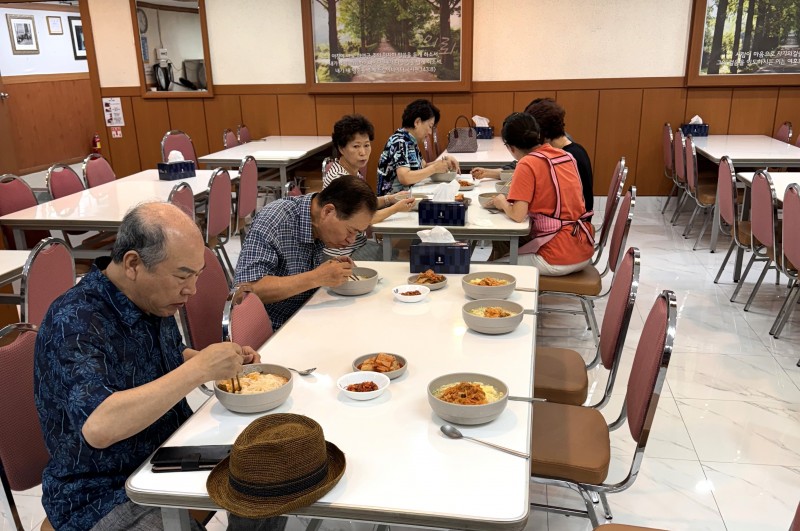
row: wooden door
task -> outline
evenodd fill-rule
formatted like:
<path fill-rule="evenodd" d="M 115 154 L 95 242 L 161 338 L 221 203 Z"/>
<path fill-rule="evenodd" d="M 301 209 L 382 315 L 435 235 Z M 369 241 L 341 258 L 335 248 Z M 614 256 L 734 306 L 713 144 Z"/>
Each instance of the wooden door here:
<path fill-rule="evenodd" d="M 2 77 L 0 77 L 0 175 L 7 173 L 17 173 L 18 169 L 14 139 L 12 132 L 11 120 L 8 101 L 9 96 L 6 92 Z"/>

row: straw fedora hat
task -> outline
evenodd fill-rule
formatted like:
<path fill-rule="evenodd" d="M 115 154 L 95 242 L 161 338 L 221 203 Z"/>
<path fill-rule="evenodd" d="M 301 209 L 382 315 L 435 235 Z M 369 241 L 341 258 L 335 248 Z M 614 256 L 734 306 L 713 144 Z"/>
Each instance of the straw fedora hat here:
<path fill-rule="evenodd" d="M 321 426 L 311 418 L 294 414 L 273 414 L 261 417 L 252 422 L 236 439 L 229 457 L 220 462 L 211 472 L 207 481 L 207 491 L 214 502 L 234 514 L 246 518 L 267 518 L 283 514 L 298 508 L 310 505 L 330 491 L 341 478 L 345 469 L 345 456 L 333 443 L 325 441 Z"/>

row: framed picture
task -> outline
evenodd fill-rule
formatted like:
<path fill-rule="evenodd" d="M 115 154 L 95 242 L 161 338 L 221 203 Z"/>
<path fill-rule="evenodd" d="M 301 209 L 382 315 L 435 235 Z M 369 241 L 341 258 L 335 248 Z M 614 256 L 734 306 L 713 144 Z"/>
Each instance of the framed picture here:
<path fill-rule="evenodd" d="M 51 35 L 63 35 L 62 18 L 58 16 L 48 16 L 46 17 L 48 28 L 48 33 Z"/>
<path fill-rule="evenodd" d="M 87 60 L 85 40 L 80 17 L 68 16 L 68 24 L 69 24 L 72 41 L 72 44 L 75 60 Z"/>
<path fill-rule="evenodd" d="M 12 51 L 14 55 L 39 54 L 39 46 L 34 17 L 29 15 L 7 14 L 6 15 Z"/>
<path fill-rule="evenodd" d="M 440 92 L 467 91 L 471 88 L 473 0 L 410 0 L 403 2 L 404 10 L 392 9 L 393 3 L 344 0 L 302 0 L 306 75 L 306 83 L 310 93 L 396 92 Z"/>
<path fill-rule="evenodd" d="M 800 17 L 800 2 L 793 0 L 694 0 L 691 35 L 688 60 L 687 81 L 689 86 L 748 86 L 771 85 L 800 85 Z"/>

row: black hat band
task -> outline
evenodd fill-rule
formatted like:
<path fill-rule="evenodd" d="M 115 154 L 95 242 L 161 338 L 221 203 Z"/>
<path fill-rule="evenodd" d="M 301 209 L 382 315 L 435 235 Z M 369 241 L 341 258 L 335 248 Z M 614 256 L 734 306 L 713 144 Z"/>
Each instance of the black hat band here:
<path fill-rule="evenodd" d="M 295 480 L 283 483 L 266 485 L 255 485 L 247 483 L 238 479 L 230 473 L 228 477 L 229 483 L 233 489 L 241 494 L 258 497 L 272 497 L 293 494 L 313 486 L 319 483 L 327 476 L 328 470 L 328 462 L 326 460 L 321 467 L 310 473 Z"/>

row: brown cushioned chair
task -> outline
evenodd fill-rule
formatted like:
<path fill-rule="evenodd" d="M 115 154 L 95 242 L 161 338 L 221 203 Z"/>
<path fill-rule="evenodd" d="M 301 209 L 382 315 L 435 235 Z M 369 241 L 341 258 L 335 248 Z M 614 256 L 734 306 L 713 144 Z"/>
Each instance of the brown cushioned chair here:
<path fill-rule="evenodd" d="M 561 514 L 588 517 L 594 527 L 599 525 L 591 496 L 594 492 L 600 497 L 607 520 L 613 518 L 605 494 L 626 490 L 631 486 L 638 474 L 664 382 L 674 342 L 677 313 L 675 294 L 666 289 L 657 298 L 645 322 L 636 352 L 628 384 L 624 405 L 618 418 L 608 425 L 598 409 L 547 402 L 534 402 L 531 453 L 531 480 L 536 483 L 565 487 L 580 492 L 585 505 L 585 510 L 531 503 L 531 507 Z M 621 427 L 626 421 L 632 438 L 637 444 L 628 475 L 619 483 L 606 483 L 611 459 L 610 431 Z"/>
<path fill-rule="evenodd" d="M 713 283 L 717 283 L 735 248 L 749 251 L 752 237 L 750 221 L 741 221 L 738 210 L 738 197 L 736 173 L 732 162 L 729 157 L 725 156 L 720 161 L 718 168 L 718 179 L 717 186 L 719 198 L 719 214 L 722 221 L 730 227 L 732 240 L 727 253 L 721 265 Z M 734 302 L 738 289 L 729 301 Z"/>
<path fill-rule="evenodd" d="M 684 238 L 689 237 L 697 213 L 703 213 L 704 221 L 693 247 L 693 251 L 696 249 L 712 218 L 717 196 L 717 181 L 700 180 L 696 151 L 693 140 L 691 135 L 686 138 L 684 146 L 687 184 L 687 191 L 691 199 L 695 201 L 695 207 L 683 233 Z"/>
<path fill-rule="evenodd" d="M 597 347 L 597 355 L 609 374 L 603 396 L 589 407 L 603 408 L 610 399 L 620 361 L 629 324 L 637 293 L 640 267 L 640 254 L 638 249 L 631 247 L 625 254 L 612 283 L 607 307 L 603 319 L 599 345 Z M 588 377 L 586 367 L 581 355 L 573 349 L 537 346 L 535 354 L 534 397 L 562 404 L 581 405 L 586 402 L 588 393 Z"/>
<path fill-rule="evenodd" d="M 796 305 L 800 292 L 800 282 L 798 282 L 798 268 L 800 268 L 800 240 L 796 237 L 800 229 L 800 185 L 795 183 L 788 186 L 785 192 L 783 202 L 782 244 L 778 264 L 781 270 L 790 280 L 790 286 L 783 304 L 770 330 L 771 334 L 778 340 L 784 326 Z"/>
<path fill-rule="evenodd" d="M 595 265 L 591 264 L 580 271 L 571 274 L 560 276 L 540 276 L 539 283 L 540 296 L 554 296 L 578 299 L 581 304 L 581 310 L 541 307 L 538 313 L 558 313 L 583 314 L 589 328 L 593 332 L 595 345 L 599 345 L 599 336 L 597 322 L 594 312 L 594 300 L 605 297 L 609 292 L 602 293 L 602 275 Z M 636 190 L 634 185 L 621 201 L 610 239 L 607 268 L 614 273 L 623 256 L 635 206 Z M 590 368 L 597 364 L 599 357 L 595 356 L 594 360 L 586 367 Z"/>

